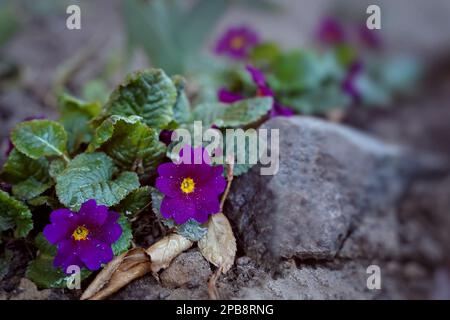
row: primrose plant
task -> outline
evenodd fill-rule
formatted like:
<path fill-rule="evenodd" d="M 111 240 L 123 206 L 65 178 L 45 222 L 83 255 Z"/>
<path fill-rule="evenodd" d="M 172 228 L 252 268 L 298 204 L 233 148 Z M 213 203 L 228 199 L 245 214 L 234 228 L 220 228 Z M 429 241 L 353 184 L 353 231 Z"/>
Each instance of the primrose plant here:
<path fill-rule="evenodd" d="M 191 106 L 185 90 L 185 80 L 179 76 L 168 77 L 161 69 L 150 69 L 133 73 L 111 93 L 105 105 L 94 101 L 82 101 L 68 94 L 59 97 L 60 115 L 59 120 L 37 119 L 20 122 L 11 132 L 10 139 L 13 146 L 0 173 L 0 181 L 8 187 L 0 192 L 0 239 L 7 242 L 22 238 L 33 239 L 37 250 L 35 258 L 28 266 L 26 276 L 42 288 L 66 287 L 73 266 L 80 267 L 82 280 L 100 269 L 102 282 L 95 277 L 82 299 L 105 297 L 135 278 L 149 272 L 155 273 L 168 266 L 171 260 L 196 242 L 205 258 L 217 267 L 218 272 L 226 272 L 232 267 L 236 250 L 236 243 L 229 223 L 223 212 L 223 205 L 233 176 L 246 172 L 252 166 L 214 165 L 205 147 L 185 142 L 179 155 L 194 160 L 195 150 L 200 150 L 202 157 L 189 163 L 174 163 L 171 159 L 173 142 L 164 143 L 159 139 L 163 132 L 170 132 L 178 128 L 192 129 L 194 119 L 224 132 L 227 128 L 254 127 L 269 115 L 274 106 L 270 93 L 259 97 L 241 98 L 226 105 L 220 102 Z M 166 236 L 147 249 L 134 247 L 131 220 L 140 223 L 139 216 L 144 213 L 154 215 L 165 229 Z M 140 261 L 131 268 L 117 266 L 131 261 Z M 1 252 L 3 260 L 10 252 Z M 125 269 L 131 273 L 124 276 Z"/>

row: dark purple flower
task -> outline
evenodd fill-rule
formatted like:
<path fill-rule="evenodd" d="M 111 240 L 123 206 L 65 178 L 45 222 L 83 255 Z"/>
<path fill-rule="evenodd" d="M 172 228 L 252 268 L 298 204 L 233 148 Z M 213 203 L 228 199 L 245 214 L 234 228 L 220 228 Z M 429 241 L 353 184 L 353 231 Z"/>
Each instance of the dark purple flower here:
<path fill-rule="evenodd" d="M 46 239 L 52 244 L 57 245 L 58 250 L 54 262 L 54 267 L 61 267 L 65 272 L 70 265 L 86 266 L 90 270 L 98 270 L 102 265 L 112 260 L 114 254 L 111 245 L 118 240 L 122 233 L 122 228 L 117 222 L 120 216 L 118 213 L 111 211 L 104 205 L 97 205 L 96 201 L 92 199 L 84 203 L 77 214 L 68 209 L 59 209 L 52 212 L 50 216 L 51 223 L 45 227 L 43 233 Z"/>
<path fill-rule="evenodd" d="M 165 144 L 167 147 L 172 141 L 171 137 L 172 137 L 173 130 L 169 130 L 165 129 L 161 131 L 159 136 L 159 140 Z"/>
<path fill-rule="evenodd" d="M 218 99 L 220 102 L 227 103 L 233 103 L 241 100 L 245 98 L 241 95 L 241 94 L 230 91 L 224 88 L 220 88 L 218 92 Z"/>
<path fill-rule="evenodd" d="M 376 30 L 369 30 L 365 24 L 360 27 L 358 35 L 359 37 L 360 42 L 367 47 L 373 49 L 379 49 L 381 46 L 381 40 Z"/>
<path fill-rule="evenodd" d="M 340 44 L 344 42 L 346 37 L 345 34 L 344 29 L 340 22 L 334 18 L 330 17 L 325 17 L 321 22 L 317 31 L 317 37 L 319 41 L 325 44 L 329 45 L 333 45 Z"/>
<path fill-rule="evenodd" d="M 344 92 L 351 96 L 353 100 L 353 102 L 357 102 L 361 99 L 361 95 L 355 84 L 356 79 L 362 71 L 363 69 L 363 64 L 359 61 L 354 61 L 350 66 L 348 70 L 345 78 L 342 84 L 342 88 Z"/>
<path fill-rule="evenodd" d="M 231 28 L 218 40 L 215 50 L 215 53 L 219 55 L 226 55 L 232 58 L 237 60 L 241 60 L 247 58 L 251 49 L 259 43 L 259 38 L 257 34 L 252 30 L 244 26 L 239 27 Z"/>
<path fill-rule="evenodd" d="M 191 219 L 193 219 L 200 223 L 205 223 L 208 219 L 208 215 L 218 213 L 220 209 L 218 196 L 225 190 L 226 182 L 222 175 L 223 171 L 223 166 L 212 166 L 210 158 L 204 148 L 192 148 L 186 145 L 180 154 L 182 160 L 179 164 L 171 163 L 167 163 L 161 164 L 158 168 L 159 177 L 156 180 L 156 187 L 165 195 L 162 201 L 160 210 L 163 217 L 168 219 L 172 217 L 177 224 L 182 224 Z"/>

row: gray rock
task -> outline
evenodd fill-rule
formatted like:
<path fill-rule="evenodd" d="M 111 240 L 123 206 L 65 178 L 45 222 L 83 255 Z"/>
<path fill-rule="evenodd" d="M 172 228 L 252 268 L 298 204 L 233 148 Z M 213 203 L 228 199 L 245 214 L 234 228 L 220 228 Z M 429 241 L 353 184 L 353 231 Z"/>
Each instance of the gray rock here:
<path fill-rule="evenodd" d="M 161 273 L 160 278 L 163 286 L 169 288 L 177 288 L 182 287 L 195 288 L 207 284 L 209 278 L 211 274 L 211 270 L 208 263 L 198 251 L 190 251 L 181 254 L 175 258 L 169 267 Z"/>
<path fill-rule="evenodd" d="M 263 128 L 280 130 L 280 153 L 279 172 L 272 176 L 260 176 L 260 168 L 255 166 L 249 173 L 235 180 L 224 212 L 231 218 L 245 250 L 248 255 L 260 261 L 275 261 L 266 257 L 298 257 L 304 259 L 332 259 L 337 255 L 345 240 L 359 222 L 368 217 L 387 216 L 378 226 L 381 232 L 374 236 L 375 240 L 379 236 L 388 237 L 374 244 L 374 249 L 384 248 L 386 242 L 391 253 L 395 251 L 399 244 L 395 234 L 395 218 L 391 215 L 393 207 L 403 191 L 414 166 L 410 161 L 405 161 L 407 155 L 405 151 L 371 138 L 361 133 L 343 126 L 308 117 L 294 117 L 290 118 L 275 118 L 264 124 Z"/>

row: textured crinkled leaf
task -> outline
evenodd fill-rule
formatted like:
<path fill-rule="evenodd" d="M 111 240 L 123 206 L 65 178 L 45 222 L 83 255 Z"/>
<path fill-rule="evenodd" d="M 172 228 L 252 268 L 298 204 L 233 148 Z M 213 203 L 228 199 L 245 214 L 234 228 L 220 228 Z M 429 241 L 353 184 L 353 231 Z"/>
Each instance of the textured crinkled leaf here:
<path fill-rule="evenodd" d="M 192 241 L 178 234 L 172 233 L 157 242 L 147 249 L 145 250 L 151 259 L 151 267 L 152 271 L 156 273 L 162 269 L 167 268 L 170 264 L 172 260 L 180 254 L 188 249 L 193 245 Z"/>
<path fill-rule="evenodd" d="M 237 248 L 236 245 L 236 241 L 229 221 L 223 213 L 219 213 L 210 216 L 207 226 L 208 230 L 206 236 L 198 242 L 198 246 L 203 256 L 210 262 L 216 266 L 222 268 L 222 272 L 225 273 L 231 268 L 234 263 Z"/>
<path fill-rule="evenodd" d="M 133 216 L 135 215 L 148 206 L 151 202 L 150 187 L 148 186 L 144 186 L 137 189 L 132 192 L 124 199 L 117 205 L 112 209 L 123 214 L 127 216 Z"/>
<path fill-rule="evenodd" d="M 33 159 L 38 159 L 45 156 L 63 156 L 66 151 L 67 139 L 67 134 L 62 125 L 56 122 L 48 120 L 33 120 L 30 121 L 19 123 L 12 132 L 11 137 L 12 142 L 17 149 L 22 153 Z"/>
<path fill-rule="evenodd" d="M 22 200 L 28 200 L 40 195 L 51 187 L 54 183 L 48 172 L 49 168 L 49 163 L 45 158 L 33 159 L 26 156 L 15 149 L 13 149 L 10 154 L 1 172 L 1 177 L 4 181 L 13 185 L 12 190 L 14 196 Z"/>
<path fill-rule="evenodd" d="M 268 111 L 272 108 L 273 100 L 271 97 L 265 97 L 261 98 L 254 98 L 242 100 L 231 104 L 217 103 L 207 103 L 197 106 L 194 110 L 194 119 L 203 121 L 203 126 L 208 127 L 214 125 L 220 128 L 240 127 L 252 124 L 260 120 L 267 115 Z"/>
<path fill-rule="evenodd" d="M 26 272 L 26 277 L 34 282 L 39 288 L 67 288 L 67 284 L 71 282 L 72 276 L 65 274 L 61 269 L 53 267 L 53 261 L 56 254 L 56 246 L 51 245 L 43 236 L 41 232 L 35 239 L 35 244 L 39 250 L 37 258 L 28 265 Z M 88 270 L 82 267 L 81 272 L 81 278 L 82 280 L 88 277 L 92 273 Z"/>
<path fill-rule="evenodd" d="M 161 129 L 166 127 L 173 119 L 173 107 L 176 101 L 177 91 L 171 79 L 161 69 L 151 69 L 143 71 L 139 71 L 128 76 L 125 82 L 113 91 L 105 107 L 105 111 L 104 116 L 115 115 L 129 116 L 134 115 L 142 117 L 145 124 L 154 129 Z"/>
<path fill-rule="evenodd" d="M 52 178 L 56 179 L 57 175 L 58 175 L 65 169 L 66 165 L 66 164 L 63 160 L 59 159 L 55 159 L 50 163 L 49 170 L 49 174 Z"/>
<path fill-rule="evenodd" d="M 29 209 L 26 205 L 19 201 L 15 199 L 5 192 L 0 190 L 0 233 L 6 230 L 10 229 L 14 229 L 14 236 L 17 238 L 21 237 L 25 237 L 33 227 L 32 215 Z"/>
<path fill-rule="evenodd" d="M 151 187 L 150 186 L 150 191 L 152 203 L 152 209 L 155 214 L 167 228 L 172 228 L 176 227 L 176 226 L 175 222 L 171 219 L 167 219 L 162 217 L 162 215 L 160 211 L 161 203 L 164 196 L 158 189 Z"/>
<path fill-rule="evenodd" d="M 89 124 L 90 120 L 99 115 L 101 110 L 101 104 L 98 102 L 87 102 L 76 98 L 68 94 L 62 94 L 59 99 L 59 103 L 61 116 L 59 120 L 63 125 L 68 135 L 68 149 L 71 154 L 76 151 L 82 143 L 89 143 L 92 138 L 93 130 Z"/>
<path fill-rule="evenodd" d="M 186 80 L 180 76 L 175 76 L 171 78 L 177 90 L 177 97 L 176 102 L 173 108 L 174 114 L 174 120 L 179 124 L 183 123 L 187 123 L 191 120 L 192 116 L 190 105 L 190 103 L 186 94 L 185 89 Z"/>
<path fill-rule="evenodd" d="M 117 204 L 131 192 L 139 187 L 139 180 L 135 172 L 122 172 L 117 178 L 113 179 L 113 175 L 117 170 L 114 165 L 112 159 L 103 153 L 92 153 L 90 154 L 82 154 L 73 159 L 62 173 L 57 176 L 56 193 L 61 203 L 72 209 L 78 210 L 82 203 L 90 199 L 95 199 L 99 204 L 103 204 L 107 206 L 113 206 Z"/>
<path fill-rule="evenodd" d="M 118 221 L 122 229 L 122 233 L 119 239 L 113 244 L 112 243 L 112 248 L 115 256 L 117 256 L 127 251 L 131 244 L 132 237 L 132 232 L 130 223 L 127 218 L 123 215 L 121 215 Z"/>
<path fill-rule="evenodd" d="M 166 147 L 163 143 L 159 141 L 159 134 L 145 124 L 141 122 L 142 118 L 135 116 L 126 117 L 114 115 L 107 119 L 97 128 L 94 139 L 88 147 L 88 151 L 101 150 L 111 157 L 121 169 L 136 171 L 141 174 L 154 170 L 159 163 L 161 162 L 165 155 Z"/>
<path fill-rule="evenodd" d="M 207 232 L 207 228 L 203 226 L 195 220 L 189 219 L 188 221 L 181 225 L 177 225 L 175 232 L 187 238 L 192 241 L 198 241 L 203 237 L 205 236 Z"/>

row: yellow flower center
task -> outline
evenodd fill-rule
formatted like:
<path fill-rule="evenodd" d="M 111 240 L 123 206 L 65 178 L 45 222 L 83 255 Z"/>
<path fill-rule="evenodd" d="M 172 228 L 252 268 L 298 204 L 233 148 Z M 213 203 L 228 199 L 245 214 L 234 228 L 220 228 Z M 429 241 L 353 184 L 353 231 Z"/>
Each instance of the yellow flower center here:
<path fill-rule="evenodd" d="M 244 46 L 245 42 L 245 38 L 241 36 L 236 36 L 231 39 L 230 46 L 234 49 L 236 50 L 240 49 Z"/>
<path fill-rule="evenodd" d="M 89 233 L 89 231 L 86 227 L 82 226 L 78 226 L 75 230 L 72 235 L 73 239 L 77 241 L 84 240 L 86 240 Z"/>
<path fill-rule="evenodd" d="M 183 193 L 188 194 L 193 192 L 195 188 L 195 184 L 193 179 L 189 178 L 185 178 L 181 183 L 181 185 L 180 187 Z"/>

